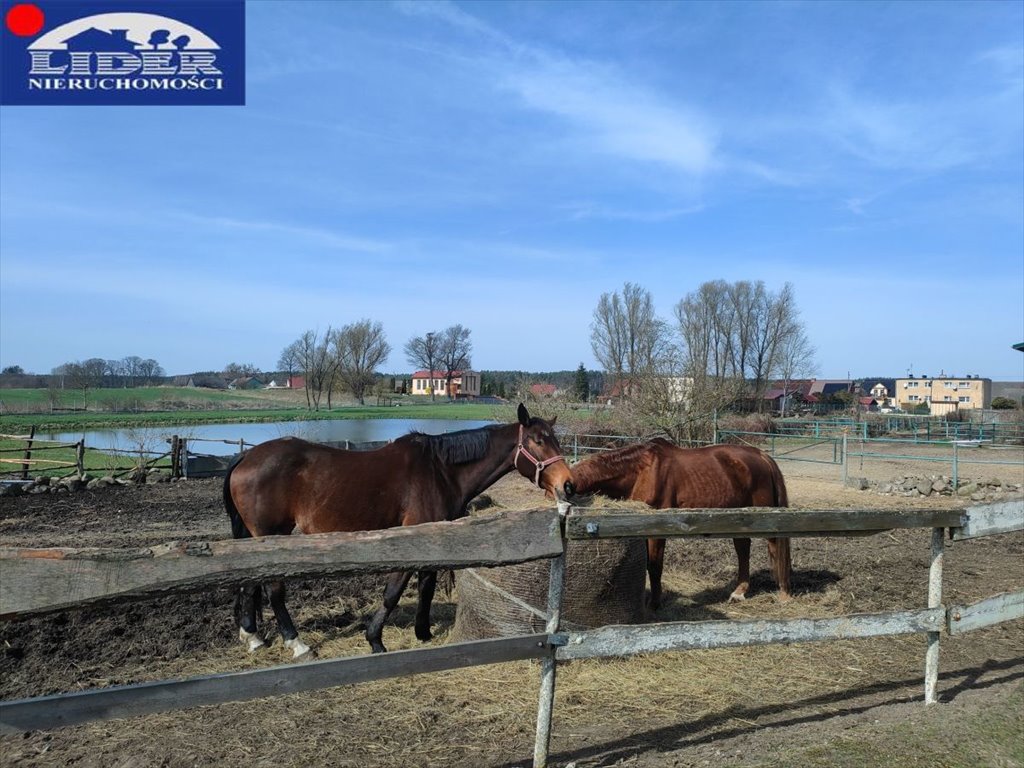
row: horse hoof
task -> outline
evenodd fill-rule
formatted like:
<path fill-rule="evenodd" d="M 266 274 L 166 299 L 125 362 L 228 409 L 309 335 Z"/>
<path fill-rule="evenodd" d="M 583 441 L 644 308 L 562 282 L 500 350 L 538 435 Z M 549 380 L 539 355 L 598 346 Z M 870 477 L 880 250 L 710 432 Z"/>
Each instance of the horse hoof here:
<path fill-rule="evenodd" d="M 284 642 L 285 647 L 293 651 L 293 659 L 297 660 L 301 658 L 311 657 L 312 649 L 300 640 L 297 637 Z"/>
<path fill-rule="evenodd" d="M 265 643 L 258 633 L 250 633 L 240 628 L 239 631 L 239 638 L 242 643 L 245 644 L 249 653 L 253 653 L 262 648 L 265 647 Z"/>
<path fill-rule="evenodd" d="M 423 642 L 427 642 L 433 639 L 433 636 L 430 630 L 428 629 L 422 632 L 418 628 L 415 632 L 417 639 Z"/>
<path fill-rule="evenodd" d="M 746 596 L 745 593 L 739 592 L 734 592 L 729 596 L 728 601 L 729 603 L 738 602 L 742 602 L 746 600 Z"/>
<path fill-rule="evenodd" d="M 371 653 L 375 654 L 382 653 L 386 653 L 387 651 L 386 647 L 380 643 L 371 644 Z"/>
<path fill-rule="evenodd" d="M 792 595 L 788 593 L 784 593 L 780 592 L 778 595 L 778 601 L 784 603 L 789 602 L 793 600 Z"/>

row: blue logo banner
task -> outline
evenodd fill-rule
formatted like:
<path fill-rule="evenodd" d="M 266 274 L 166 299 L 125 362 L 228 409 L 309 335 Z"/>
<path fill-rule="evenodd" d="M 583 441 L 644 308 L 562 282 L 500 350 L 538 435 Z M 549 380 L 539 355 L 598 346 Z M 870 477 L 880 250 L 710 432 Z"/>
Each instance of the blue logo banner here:
<path fill-rule="evenodd" d="M 3 24 L 0 34 L 0 105 L 243 105 L 245 101 L 245 0 L 139 0 L 40 0 L 36 1 L 0 0 Z"/>

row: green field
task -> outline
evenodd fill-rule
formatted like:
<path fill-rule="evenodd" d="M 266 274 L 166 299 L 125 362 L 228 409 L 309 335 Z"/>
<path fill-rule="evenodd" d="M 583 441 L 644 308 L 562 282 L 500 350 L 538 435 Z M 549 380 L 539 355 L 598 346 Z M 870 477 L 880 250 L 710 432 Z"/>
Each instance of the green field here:
<path fill-rule="evenodd" d="M 183 426 L 208 423 L 243 423 L 289 421 L 319 419 L 376 419 L 380 418 L 488 420 L 496 418 L 497 406 L 439 400 L 433 404 L 407 398 L 394 400 L 390 406 L 356 405 L 344 402 L 327 410 L 324 399 L 318 412 L 307 409 L 303 392 L 281 391 L 232 392 L 186 388 L 153 387 L 130 389 L 103 389 L 90 391 L 86 410 L 81 410 L 83 402 L 82 392 L 69 393 L 56 404 L 52 404 L 47 389 L 0 389 L 0 434 L 24 434 L 34 425 L 38 430 L 67 431 L 92 428 L 138 426 Z"/>

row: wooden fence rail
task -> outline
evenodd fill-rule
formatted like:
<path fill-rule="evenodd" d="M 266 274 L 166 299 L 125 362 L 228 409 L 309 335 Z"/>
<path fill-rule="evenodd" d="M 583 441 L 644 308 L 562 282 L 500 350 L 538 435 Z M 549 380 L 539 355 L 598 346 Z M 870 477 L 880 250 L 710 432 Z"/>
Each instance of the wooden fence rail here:
<path fill-rule="evenodd" d="M 138 550 L 0 548 L 0 620 L 70 608 L 235 585 L 245 581 L 334 575 L 342 573 L 494 566 L 558 556 L 563 552 L 557 511 L 550 510 L 506 511 L 490 516 L 366 532 L 284 536 L 196 543 L 172 543 Z"/>
<path fill-rule="evenodd" d="M 1024 591 L 995 596 L 970 606 L 944 607 L 941 603 L 942 557 L 946 530 L 961 539 L 1024 529 L 1024 501 L 940 511 L 848 510 L 681 510 L 651 514 L 569 514 L 566 521 L 554 510 L 535 510 L 361 534 L 330 534 L 157 547 L 133 551 L 0 549 L 0 617 L 24 616 L 79 605 L 204 588 L 249 579 L 348 572 L 495 565 L 552 557 L 546 633 L 368 656 L 345 658 L 0 703 L 0 732 L 7 733 L 281 694 L 410 674 L 532 658 L 542 660 L 534 766 L 546 766 L 558 662 L 568 660 L 685 649 L 845 639 L 924 632 L 929 639 L 925 675 L 925 702 L 934 703 L 940 633 L 959 633 L 1024 616 Z M 932 528 L 932 551 L 927 608 L 820 619 L 684 622 L 612 627 L 573 633 L 559 632 L 565 539 L 579 538 L 674 536 L 861 535 L 898 527 Z"/>

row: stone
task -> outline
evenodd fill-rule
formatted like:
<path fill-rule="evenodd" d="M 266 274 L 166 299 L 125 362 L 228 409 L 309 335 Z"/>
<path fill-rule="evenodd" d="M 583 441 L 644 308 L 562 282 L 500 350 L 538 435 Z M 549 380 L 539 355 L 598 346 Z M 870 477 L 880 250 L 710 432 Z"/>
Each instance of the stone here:
<path fill-rule="evenodd" d="M 848 477 L 846 480 L 845 485 L 856 490 L 866 490 L 869 486 L 868 480 L 863 477 Z"/>
<path fill-rule="evenodd" d="M 984 492 L 978 492 L 971 494 L 970 499 L 973 501 L 984 501 L 987 496 Z"/>
<path fill-rule="evenodd" d="M 948 482 L 943 479 L 939 479 L 934 481 L 931 486 L 932 491 L 938 493 L 948 492 L 950 489 Z"/>
<path fill-rule="evenodd" d="M 932 486 L 932 482 L 928 480 L 923 480 L 918 482 L 916 486 L 916 490 L 923 496 L 927 496 L 931 495 L 933 489 Z"/>
<path fill-rule="evenodd" d="M 963 485 L 957 489 L 957 496 L 971 496 L 977 492 L 979 488 L 977 484 L 973 483 L 970 483 Z"/>

